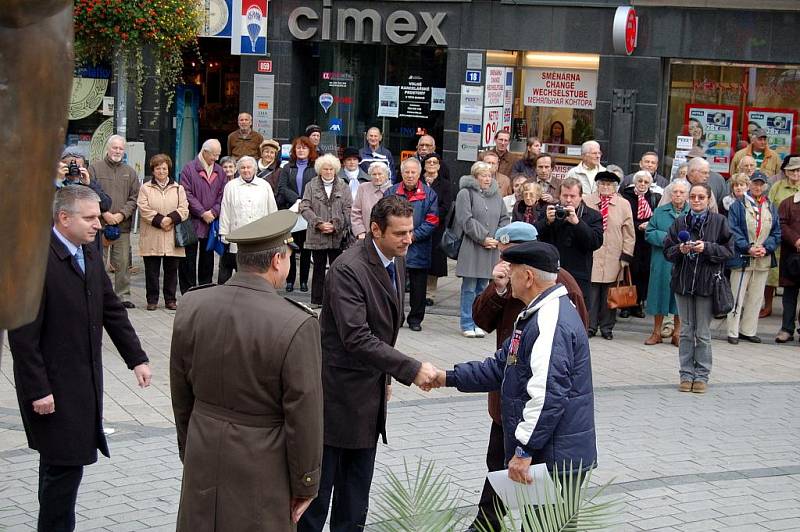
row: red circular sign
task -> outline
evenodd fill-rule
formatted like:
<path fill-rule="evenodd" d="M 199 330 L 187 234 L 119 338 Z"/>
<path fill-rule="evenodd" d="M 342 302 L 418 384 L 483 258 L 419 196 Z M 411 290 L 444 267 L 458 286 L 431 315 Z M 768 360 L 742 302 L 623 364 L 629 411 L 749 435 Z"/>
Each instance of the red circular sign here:
<path fill-rule="evenodd" d="M 638 20 L 635 9 L 631 8 L 628 12 L 625 28 L 625 48 L 628 55 L 632 54 L 636 47 L 638 34 Z"/>

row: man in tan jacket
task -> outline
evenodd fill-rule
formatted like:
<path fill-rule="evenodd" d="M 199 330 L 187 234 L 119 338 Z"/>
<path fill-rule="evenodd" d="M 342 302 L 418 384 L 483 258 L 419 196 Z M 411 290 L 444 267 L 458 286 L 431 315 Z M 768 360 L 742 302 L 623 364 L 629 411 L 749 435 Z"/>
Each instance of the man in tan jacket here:
<path fill-rule="evenodd" d="M 293 245 L 290 232 L 298 215 L 284 209 L 232 231 L 226 239 L 238 245 L 238 272 L 224 285 L 193 289 L 182 298 L 174 322 L 170 361 L 170 381 L 180 457 L 185 467 L 176 530 L 186 532 L 209 531 L 246 531 L 294 532 L 296 523 L 318 492 L 323 441 L 320 324 L 311 311 L 277 294 L 276 290 L 286 282 Z"/>
<path fill-rule="evenodd" d="M 751 138 L 751 143 L 746 147 L 736 152 L 731 162 L 730 171 L 731 176 L 738 171 L 738 166 L 741 160 L 746 156 L 753 157 L 759 170 L 766 175 L 771 177 L 777 175 L 780 169 L 781 160 L 778 154 L 768 147 L 768 136 L 766 130 L 759 128 L 753 131 Z"/>

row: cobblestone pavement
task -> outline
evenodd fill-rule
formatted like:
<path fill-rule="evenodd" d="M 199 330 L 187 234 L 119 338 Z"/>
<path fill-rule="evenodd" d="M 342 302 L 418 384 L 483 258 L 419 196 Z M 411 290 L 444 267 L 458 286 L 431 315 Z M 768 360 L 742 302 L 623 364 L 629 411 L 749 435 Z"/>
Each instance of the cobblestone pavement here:
<path fill-rule="evenodd" d="M 714 343 L 714 364 L 709 392 L 704 396 L 677 393 L 677 350 L 670 345 L 642 346 L 648 324 L 645 320 L 620 320 L 613 341 L 591 339 L 596 400 L 599 464 L 592 481 L 597 484 L 611 482 L 607 496 L 621 501 L 611 530 L 708 531 L 800 530 L 800 423 L 794 407 L 800 402 L 800 350 L 797 343 L 779 346 L 771 342 L 779 324 L 775 316 L 761 321 L 762 345 Z M 105 424 L 115 432 L 109 437 L 112 457 L 87 467 L 78 500 L 78 530 L 174 530 L 182 467 L 177 457 L 168 386 L 168 357 L 173 311 L 144 311 L 142 273 L 133 277 L 135 309 L 129 313 L 150 357 L 154 373 L 154 386 L 140 391 L 109 340 L 105 339 Z M 387 470 L 402 474 L 405 462 L 414 469 L 419 458 L 431 459 L 452 478 L 453 496 L 466 513 L 472 513 L 485 477 L 484 454 L 490 423 L 484 394 L 465 395 L 449 389 L 424 392 L 396 384 L 389 410 L 389 446 L 379 445 L 373 496 L 385 486 Z M 35 530 L 38 456 L 27 449 L 16 403 L 7 340 L 0 370 L 0 530 Z M 494 338 L 466 339 L 459 334 L 457 314 L 459 281 L 452 277 L 442 280 L 436 302 L 423 323 L 423 333 L 401 330 L 399 349 L 445 368 L 463 360 L 483 358 L 493 352 Z M 293 298 L 308 299 L 306 294 L 294 293 Z M 724 325 L 714 324 L 724 338 Z"/>

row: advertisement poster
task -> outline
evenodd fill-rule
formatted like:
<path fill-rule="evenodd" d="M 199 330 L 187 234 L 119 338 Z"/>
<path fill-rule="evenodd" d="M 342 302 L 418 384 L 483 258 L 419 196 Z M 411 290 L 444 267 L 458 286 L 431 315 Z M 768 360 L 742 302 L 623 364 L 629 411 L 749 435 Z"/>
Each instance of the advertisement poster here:
<path fill-rule="evenodd" d="M 265 55 L 267 51 L 267 0 L 233 0 L 231 55 Z"/>
<path fill-rule="evenodd" d="M 505 75 L 505 86 L 504 93 L 503 112 L 502 129 L 511 132 L 513 115 L 512 116 L 513 108 L 513 92 L 514 94 L 513 86 L 514 70 L 511 68 L 507 68 Z"/>
<path fill-rule="evenodd" d="M 797 112 L 790 109 L 746 108 L 745 113 L 746 119 L 745 130 L 742 134 L 742 139 L 749 140 L 749 134 L 753 129 L 760 127 L 766 130 L 768 135 L 768 146 L 780 156 L 781 160 L 794 151 L 794 129 L 797 123 Z"/>
<path fill-rule="evenodd" d="M 378 111 L 377 116 L 382 117 L 389 117 L 396 118 L 399 114 L 399 86 L 389 86 L 379 85 Z"/>
<path fill-rule="evenodd" d="M 446 92 L 446 88 L 442 87 L 431 87 L 431 102 L 430 111 L 445 111 Z"/>
<path fill-rule="evenodd" d="M 524 70 L 525 80 L 525 89 L 523 95 L 523 102 L 525 106 L 540 106 L 579 109 L 595 109 L 597 96 L 597 70 L 584 70 L 549 68 L 529 68 Z"/>
<path fill-rule="evenodd" d="M 254 74 L 253 111 L 253 129 L 257 131 L 266 138 L 273 138 L 273 132 L 274 85 L 274 75 L 268 74 Z"/>
<path fill-rule="evenodd" d="M 459 125 L 457 159 L 463 161 L 476 161 L 478 150 L 481 144 L 481 139 L 483 99 L 483 87 L 476 87 L 462 84 L 461 89 L 459 115 Z"/>
<path fill-rule="evenodd" d="M 399 116 L 403 117 L 427 119 L 430 111 L 431 94 L 431 87 L 426 85 L 426 83 L 421 75 L 412 74 L 408 76 L 405 84 L 400 86 L 400 103 Z"/>
<path fill-rule="evenodd" d="M 685 119 L 688 135 L 693 138 L 694 147 L 698 147 L 703 151 L 705 159 L 710 163 L 711 171 L 725 175 L 729 175 L 729 166 L 735 150 L 736 135 L 734 129 L 736 122 L 736 108 L 731 106 L 721 106 L 705 104 L 687 104 L 685 108 Z"/>
<path fill-rule="evenodd" d="M 482 144 L 485 147 L 491 147 L 495 146 L 495 135 L 499 129 L 502 123 L 503 107 L 486 107 L 483 112 L 483 116 L 482 133 L 483 131 Z"/>
<path fill-rule="evenodd" d="M 496 107 L 504 105 L 505 91 L 505 81 L 506 67 L 488 66 L 486 69 L 485 94 L 484 106 L 489 107 Z"/>

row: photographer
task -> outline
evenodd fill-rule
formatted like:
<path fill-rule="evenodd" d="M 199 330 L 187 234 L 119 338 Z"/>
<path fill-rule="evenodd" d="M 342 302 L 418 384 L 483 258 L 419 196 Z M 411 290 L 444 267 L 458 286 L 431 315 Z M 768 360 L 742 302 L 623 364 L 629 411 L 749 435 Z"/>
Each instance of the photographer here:
<path fill-rule="evenodd" d="M 101 213 L 108 211 L 111 206 L 112 200 L 104 191 L 96 180 L 91 180 L 89 173 L 86 167 L 86 158 L 82 151 L 76 146 L 69 146 L 62 153 L 58 166 L 57 175 L 55 181 L 56 190 L 66 186 L 77 185 L 87 186 L 93 190 L 100 198 L 100 207 Z M 102 243 L 99 231 L 95 240 L 98 250 L 102 251 Z"/>
<path fill-rule="evenodd" d="M 544 217 L 535 223 L 539 236 L 539 240 L 556 246 L 560 254 L 561 266 L 573 275 L 581 288 L 587 308 L 590 308 L 590 283 L 592 268 L 592 253 L 603 244 L 603 221 L 600 213 L 586 205 L 582 200 L 582 184 L 577 178 L 567 178 L 561 183 L 558 205 L 549 205 L 546 209 Z"/>

